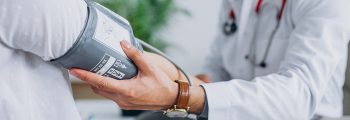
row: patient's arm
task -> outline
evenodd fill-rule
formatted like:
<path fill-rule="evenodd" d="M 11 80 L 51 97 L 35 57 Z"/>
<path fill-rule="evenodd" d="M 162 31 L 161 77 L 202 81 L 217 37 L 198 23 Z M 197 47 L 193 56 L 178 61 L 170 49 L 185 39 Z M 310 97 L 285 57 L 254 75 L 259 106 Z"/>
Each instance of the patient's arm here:
<path fill-rule="evenodd" d="M 158 55 L 153 53 L 145 52 L 144 52 L 146 56 L 148 56 L 153 62 L 155 64 L 161 68 L 170 78 L 170 79 L 175 81 L 176 80 L 187 80 L 184 75 L 184 74 L 179 71 L 175 66 L 166 59 L 161 56 Z M 199 85 L 204 83 L 206 83 L 201 80 L 195 77 L 189 75 L 190 79 L 193 81 L 193 85 Z"/>

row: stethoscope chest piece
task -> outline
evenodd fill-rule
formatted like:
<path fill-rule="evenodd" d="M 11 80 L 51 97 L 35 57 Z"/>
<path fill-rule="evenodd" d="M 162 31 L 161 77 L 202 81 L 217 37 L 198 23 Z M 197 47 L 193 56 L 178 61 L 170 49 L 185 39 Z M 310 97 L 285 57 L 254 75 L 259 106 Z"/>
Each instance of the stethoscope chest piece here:
<path fill-rule="evenodd" d="M 229 36 L 235 33 L 236 32 L 238 27 L 237 27 L 235 14 L 233 9 L 231 9 L 229 14 L 228 18 L 223 25 L 223 33 L 227 36 Z"/>
<path fill-rule="evenodd" d="M 236 23 L 234 19 L 232 18 L 229 19 L 225 22 L 223 26 L 223 30 L 224 34 L 228 36 L 231 35 L 237 31 L 237 27 L 238 28 Z"/>

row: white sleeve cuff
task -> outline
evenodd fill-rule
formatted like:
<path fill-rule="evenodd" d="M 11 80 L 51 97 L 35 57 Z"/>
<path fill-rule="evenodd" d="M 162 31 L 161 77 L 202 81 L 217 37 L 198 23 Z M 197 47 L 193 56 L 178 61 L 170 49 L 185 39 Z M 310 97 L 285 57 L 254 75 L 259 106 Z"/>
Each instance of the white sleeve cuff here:
<path fill-rule="evenodd" d="M 230 119 L 232 115 L 232 111 L 230 111 L 230 107 L 228 106 L 231 106 L 230 101 L 231 100 L 225 97 L 230 96 L 230 93 L 228 92 L 232 91 L 228 89 L 228 83 L 226 82 L 219 82 L 217 83 L 204 84 L 202 85 L 206 92 L 206 96 L 208 101 L 209 111 L 208 118 L 209 120 L 213 120 L 216 118 L 221 118 L 221 120 L 230 120 Z"/>

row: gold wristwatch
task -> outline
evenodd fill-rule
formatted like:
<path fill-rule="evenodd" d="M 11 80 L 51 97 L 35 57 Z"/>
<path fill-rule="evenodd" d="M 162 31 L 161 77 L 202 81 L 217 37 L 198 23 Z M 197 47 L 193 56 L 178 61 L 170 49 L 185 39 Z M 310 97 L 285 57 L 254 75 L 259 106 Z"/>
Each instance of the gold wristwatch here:
<path fill-rule="evenodd" d="M 165 111 L 164 110 L 164 115 L 170 118 L 184 118 L 188 116 L 190 107 L 188 105 L 190 93 L 189 92 L 189 88 L 190 88 L 188 83 L 183 81 L 178 80 L 174 81 L 179 84 L 178 94 L 175 105 L 174 105 L 170 108 Z"/>

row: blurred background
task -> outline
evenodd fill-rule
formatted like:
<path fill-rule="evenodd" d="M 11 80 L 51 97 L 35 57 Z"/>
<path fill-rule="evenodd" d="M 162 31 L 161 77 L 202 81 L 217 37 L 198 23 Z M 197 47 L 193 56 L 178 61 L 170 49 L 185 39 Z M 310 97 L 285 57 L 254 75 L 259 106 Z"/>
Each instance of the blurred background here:
<path fill-rule="evenodd" d="M 211 45 L 219 28 L 218 25 L 218 20 L 219 12 L 222 0 L 208 1 L 186 0 L 103 0 L 98 0 L 98 2 L 109 8 L 119 14 L 128 19 L 133 27 L 135 36 L 147 42 L 165 52 L 173 60 L 182 67 L 190 74 L 196 74 L 200 73 L 206 55 L 209 51 L 210 43 Z M 77 106 L 84 120 L 134 120 L 133 116 L 141 111 L 123 111 L 119 109 L 117 105 L 112 102 L 102 98 L 96 95 L 91 91 L 90 87 L 75 78 L 72 78 L 72 85 L 74 97 L 77 102 Z M 344 88 L 346 100 L 343 101 L 348 105 L 344 106 L 345 114 L 350 114 L 349 99 L 350 94 L 349 83 L 346 84 L 348 85 Z M 350 74 L 346 75 L 350 78 Z"/>

